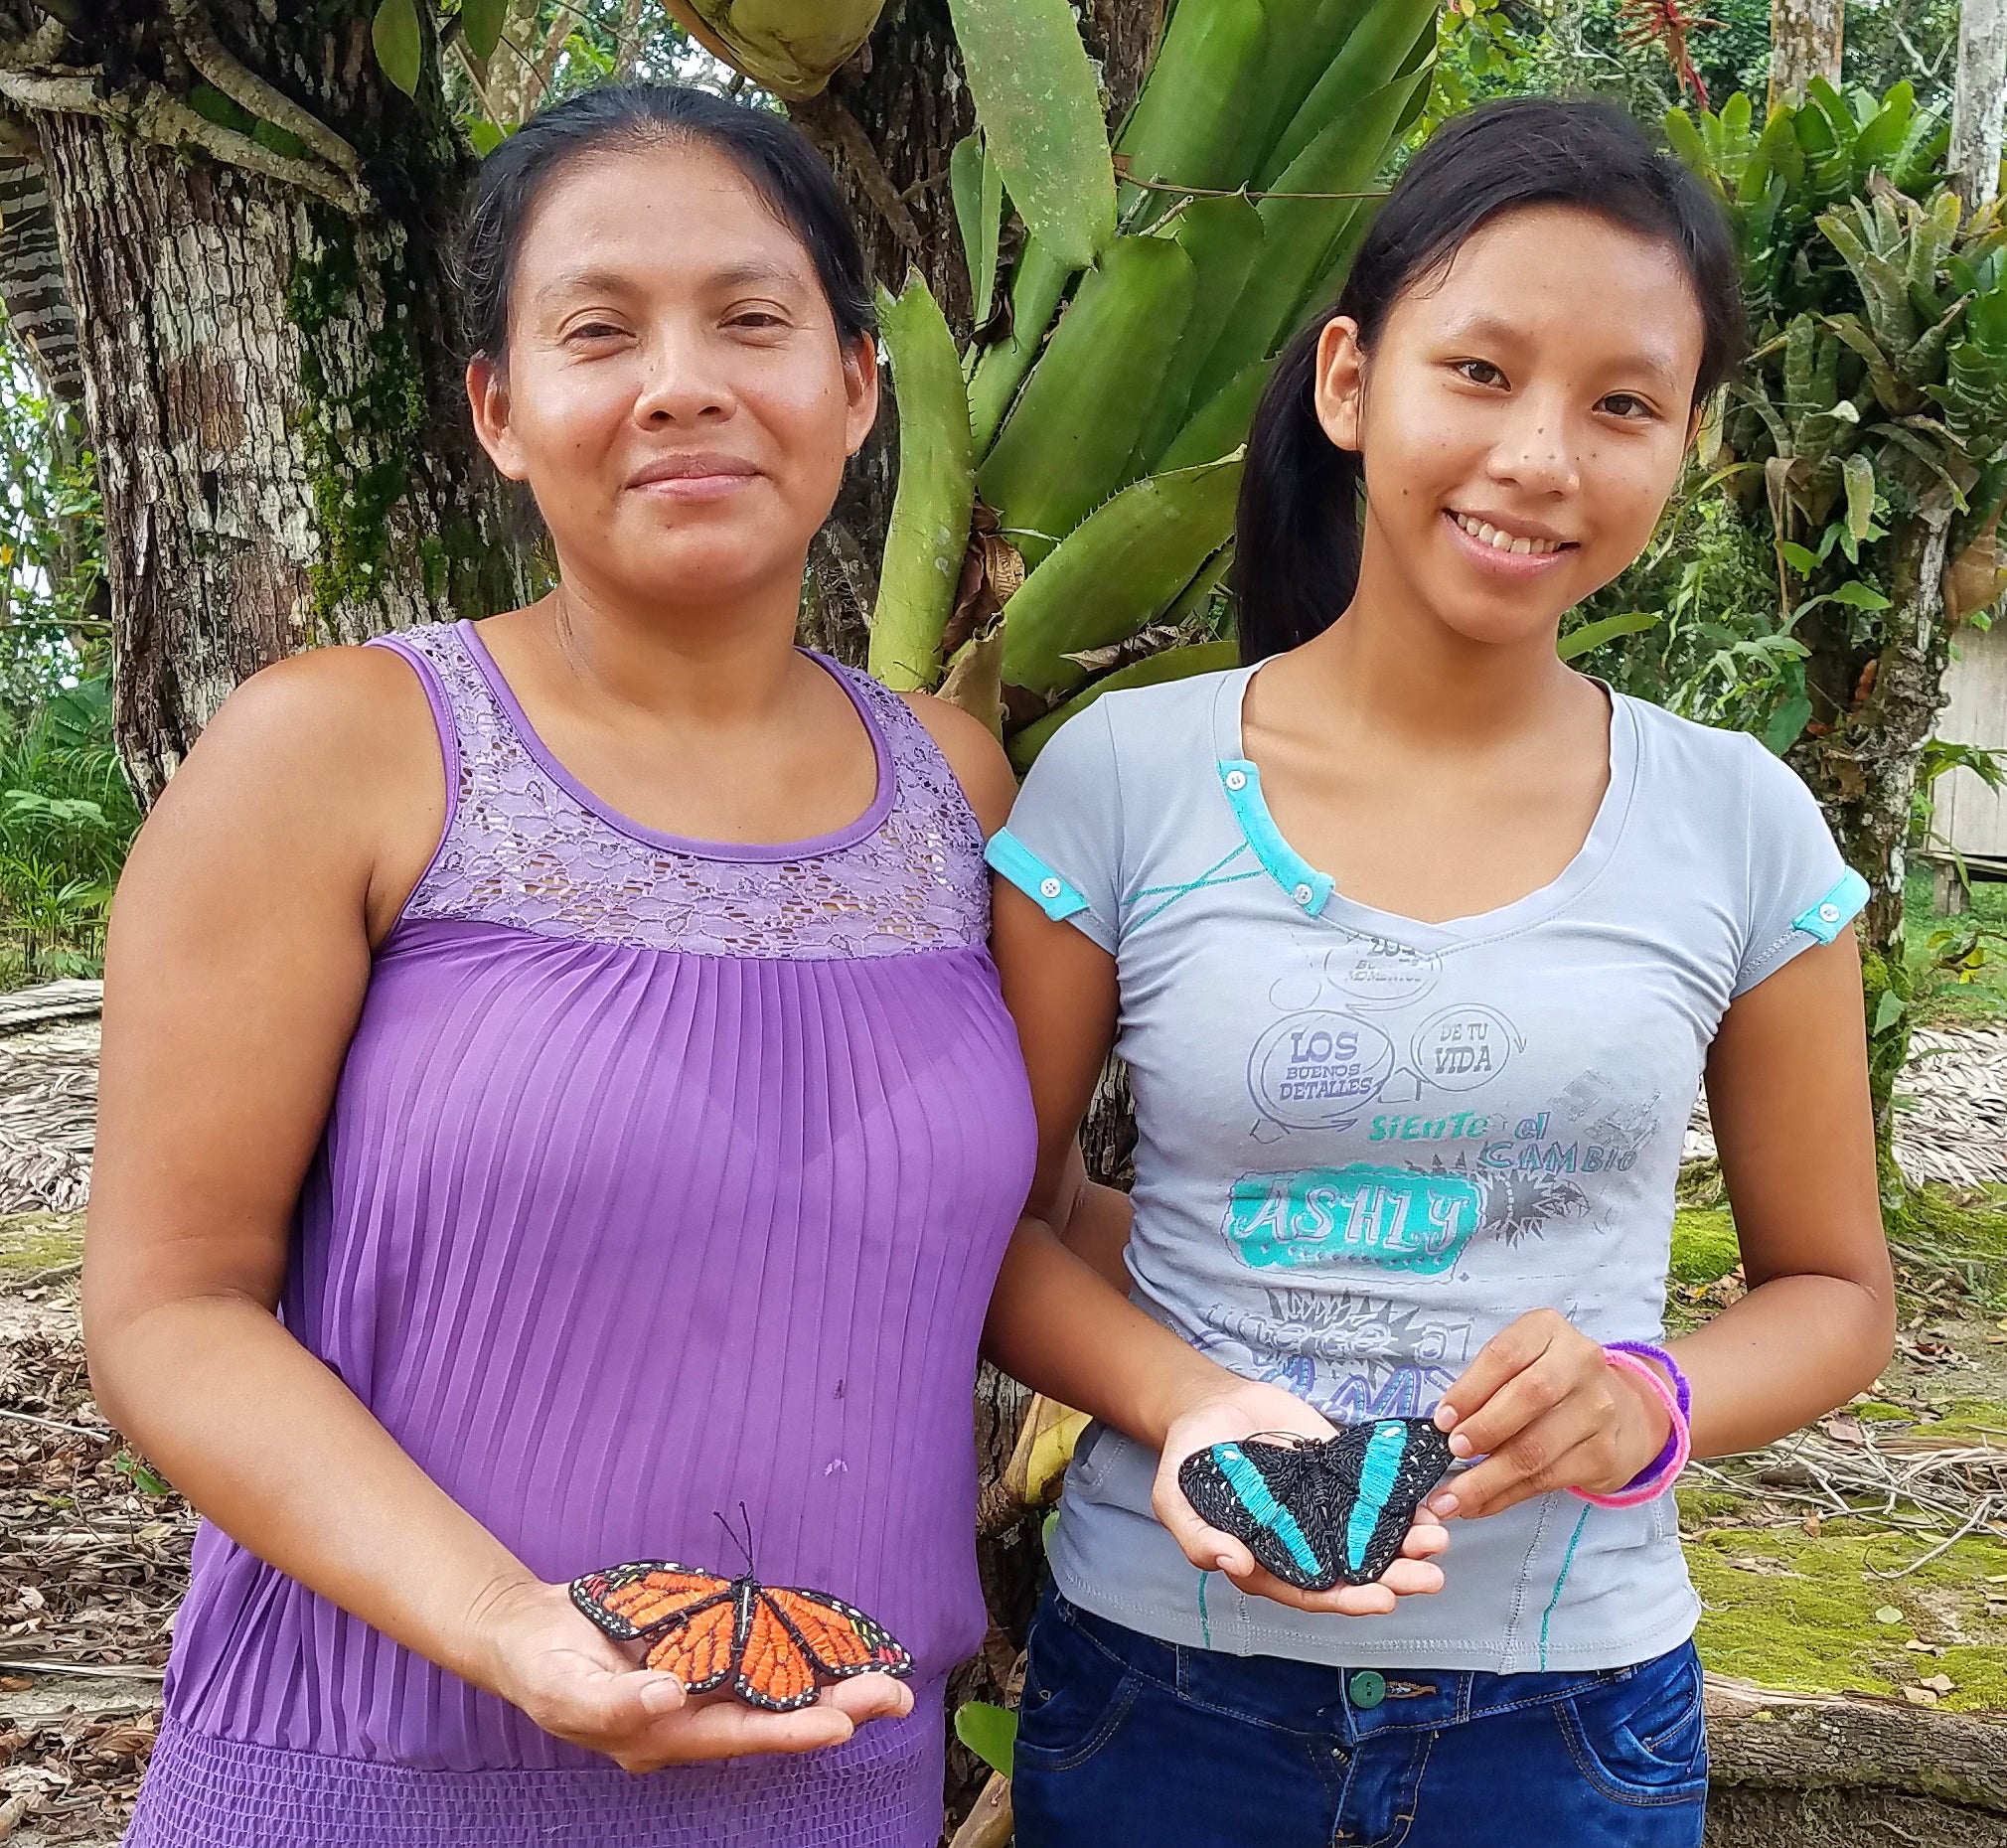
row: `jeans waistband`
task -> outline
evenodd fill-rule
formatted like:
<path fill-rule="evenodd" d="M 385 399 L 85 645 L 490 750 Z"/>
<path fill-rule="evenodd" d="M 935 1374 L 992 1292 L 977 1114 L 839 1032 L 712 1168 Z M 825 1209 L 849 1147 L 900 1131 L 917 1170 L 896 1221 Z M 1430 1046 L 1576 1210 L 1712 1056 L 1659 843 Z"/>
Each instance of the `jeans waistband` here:
<path fill-rule="evenodd" d="M 1182 1698 L 1256 1723 L 1327 1735 L 1337 1729 L 1353 1741 L 1378 1733 L 1437 1730 L 1493 1715 L 1567 1700 L 1587 1690 L 1631 1677 L 1645 1662 L 1611 1668 L 1502 1674 L 1468 1670 L 1334 1666 L 1277 1657 L 1244 1656 L 1159 1640 L 1078 1608 L 1055 1589 L 1047 1592 L 1050 1616 L 1132 1671 L 1174 1690 Z"/>

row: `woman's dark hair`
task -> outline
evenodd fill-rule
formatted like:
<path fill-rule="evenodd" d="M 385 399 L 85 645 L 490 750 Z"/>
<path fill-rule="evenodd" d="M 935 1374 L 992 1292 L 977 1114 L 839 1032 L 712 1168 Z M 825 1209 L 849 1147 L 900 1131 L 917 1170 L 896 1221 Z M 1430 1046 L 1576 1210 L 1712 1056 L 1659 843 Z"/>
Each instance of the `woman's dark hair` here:
<path fill-rule="evenodd" d="M 1679 162 L 1652 149 L 1631 119 L 1611 105 L 1587 101 L 1516 99 L 1486 104 L 1449 122 L 1415 155 L 1361 242 L 1339 298 L 1299 334 L 1281 356 L 1252 420 L 1238 505 L 1232 581 L 1242 660 L 1250 663 L 1291 649 L 1325 629 L 1348 605 L 1356 588 L 1360 551 L 1358 501 L 1363 482 L 1362 457 L 1333 445 L 1314 415 L 1312 391 L 1318 339 L 1332 317 L 1350 316 L 1368 348 L 1403 292 L 1443 270 L 1472 233 L 1500 213 L 1541 204 L 1574 205 L 1670 246 L 1680 259 L 1702 316 L 1704 339 L 1693 401 L 1698 404 L 1731 375 L 1744 354 L 1745 332 L 1736 243 L 1725 214 L 1711 192 Z"/>
<path fill-rule="evenodd" d="M 683 141 L 701 141 L 730 160 L 807 248 L 828 300 L 839 337 L 847 345 L 874 330 L 871 283 L 855 232 L 832 174 L 805 138 L 783 116 L 695 89 L 672 85 L 610 84 L 581 92 L 534 116 L 487 155 L 475 177 L 461 222 L 457 263 L 463 332 L 471 352 L 499 363 L 506 358 L 510 298 L 522 240 L 531 213 L 550 182 L 579 159 Z"/>

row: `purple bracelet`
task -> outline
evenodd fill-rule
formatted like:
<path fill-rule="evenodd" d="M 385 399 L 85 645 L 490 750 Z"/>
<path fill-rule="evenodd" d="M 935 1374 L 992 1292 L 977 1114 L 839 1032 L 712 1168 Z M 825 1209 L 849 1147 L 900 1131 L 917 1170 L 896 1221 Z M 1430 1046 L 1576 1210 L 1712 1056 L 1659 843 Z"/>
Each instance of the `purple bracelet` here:
<path fill-rule="evenodd" d="M 1603 1343 L 1607 1352 L 1622 1352 L 1655 1365 L 1666 1373 L 1676 1396 L 1680 1426 L 1690 1422 L 1691 1391 L 1689 1382 L 1673 1357 L 1664 1348 L 1648 1343 L 1622 1340 Z M 1665 1446 L 1653 1461 L 1618 1492 L 1628 1493 L 1651 1482 L 1672 1463 L 1680 1449 L 1681 1431 L 1676 1427 L 1669 1434 Z"/>

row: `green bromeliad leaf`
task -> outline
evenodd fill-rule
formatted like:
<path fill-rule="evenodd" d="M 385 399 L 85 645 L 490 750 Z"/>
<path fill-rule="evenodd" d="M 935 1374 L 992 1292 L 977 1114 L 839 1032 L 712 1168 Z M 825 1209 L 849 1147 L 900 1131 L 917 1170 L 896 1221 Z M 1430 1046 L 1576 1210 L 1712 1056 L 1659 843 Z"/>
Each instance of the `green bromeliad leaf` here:
<path fill-rule="evenodd" d="M 956 348 L 940 309 L 916 271 L 897 300 L 880 290 L 880 326 L 890 360 L 899 415 L 899 470 L 871 629 L 868 663 L 871 674 L 896 691 L 930 690 L 938 678 L 941 639 L 952 609 L 969 538 L 975 491 L 967 398 Z"/>
<path fill-rule="evenodd" d="M 1004 202 L 1002 169 L 990 158 L 979 133 L 964 138 L 953 150 L 950 166 L 951 190 L 957 223 L 971 279 L 973 319 L 979 325 L 988 319 L 996 285 Z"/>
<path fill-rule="evenodd" d="M 1116 200 L 1113 164 L 1095 77 L 1067 0 L 950 0 L 950 11 L 988 148 L 1028 231 L 1070 269 L 1091 265 L 1116 233 Z"/>

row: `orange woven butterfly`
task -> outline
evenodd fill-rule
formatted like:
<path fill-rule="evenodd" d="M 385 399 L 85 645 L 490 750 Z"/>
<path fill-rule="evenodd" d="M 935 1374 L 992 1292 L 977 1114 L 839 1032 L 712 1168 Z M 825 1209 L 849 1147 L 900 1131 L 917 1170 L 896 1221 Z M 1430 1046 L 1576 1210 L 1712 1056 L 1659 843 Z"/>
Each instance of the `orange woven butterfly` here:
<path fill-rule="evenodd" d="M 673 1673 L 694 1693 L 710 1691 L 729 1681 L 737 1697 L 767 1711 L 788 1712 L 814 1703 L 820 1681 L 876 1671 L 902 1677 L 913 1670 L 913 1659 L 882 1625 L 856 1608 L 822 1592 L 762 1586 L 750 1570 L 733 1580 L 669 1562 L 639 1561 L 582 1576 L 569 1586 L 574 1604 L 616 1641 L 645 1641 L 644 1666 Z"/>

